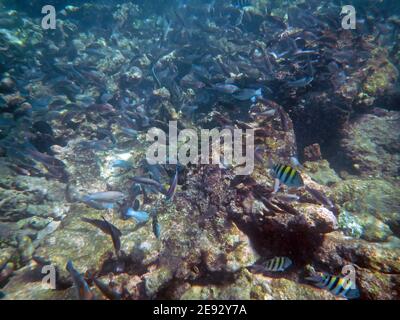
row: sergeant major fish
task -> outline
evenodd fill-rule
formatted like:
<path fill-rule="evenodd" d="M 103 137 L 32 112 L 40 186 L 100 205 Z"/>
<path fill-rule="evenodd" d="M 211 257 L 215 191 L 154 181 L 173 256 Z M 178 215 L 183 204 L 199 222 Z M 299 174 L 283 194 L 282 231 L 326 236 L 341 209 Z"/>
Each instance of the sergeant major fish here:
<path fill-rule="evenodd" d="M 262 263 L 254 265 L 250 268 L 257 272 L 269 271 L 270 272 L 282 272 L 289 268 L 292 264 L 292 260 L 287 257 L 274 257 Z"/>
<path fill-rule="evenodd" d="M 333 294 L 337 296 L 341 296 L 347 299 L 357 299 L 360 295 L 358 288 L 356 288 L 355 284 L 349 279 L 340 276 L 336 276 L 330 275 L 326 273 L 321 274 L 323 275 L 318 275 L 306 278 L 306 280 L 313 282 L 315 286 L 329 291 Z"/>
<path fill-rule="evenodd" d="M 268 260 L 263 264 L 265 268 L 266 271 L 281 272 L 285 271 L 286 269 L 292 265 L 292 260 L 286 257 L 275 257 L 273 258 Z"/>
<path fill-rule="evenodd" d="M 304 185 L 303 178 L 302 180 L 301 176 L 298 171 L 290 166 L 286 165 L 279 164 L 275 164 L 272 169 L 272 171 L 275 177 L 274 191 L 272 192 L 276 193 L 278 191 L 280 183 L 282 183 L 286 185 L 291 188 L 298 188 Z"/>

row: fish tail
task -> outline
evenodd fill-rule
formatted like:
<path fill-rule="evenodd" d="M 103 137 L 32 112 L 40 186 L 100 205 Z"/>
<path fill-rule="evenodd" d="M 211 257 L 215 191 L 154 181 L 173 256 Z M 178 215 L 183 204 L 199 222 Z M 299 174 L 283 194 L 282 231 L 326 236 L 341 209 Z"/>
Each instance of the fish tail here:
<path fill-rule="evenodd" d="M 355 288 L 357 289 L 351 289 L 344 294 L 345 298 L 350 299 L 356 299 L 360 297 L 360 293 L 359 289 Z"/>
<path fill-rule="evenodd" d="M 68 260 L 67 264 L 66 265 L 66 270 L 70 272 L 72 272 L 74 268 L 71 260 Z"/>

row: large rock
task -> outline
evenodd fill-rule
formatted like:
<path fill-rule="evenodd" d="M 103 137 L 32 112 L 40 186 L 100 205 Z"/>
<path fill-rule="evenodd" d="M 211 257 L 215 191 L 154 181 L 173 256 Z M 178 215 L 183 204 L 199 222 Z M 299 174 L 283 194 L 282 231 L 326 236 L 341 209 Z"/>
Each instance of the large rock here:
<path fill-rule="evenodd" d="M 352 160 L 355 168 L 361 176 L 368 177 L 377 177 L 384 176 L 388 178 L 397 177 L 399 173 L 400 159 L 400 112 L 392 111 L 383 116 L 378 116 L 370 114 L 363 115 L 353 122 L 348 123 L 343 132 L 344 136 L 341 144 L 345 151 L 347 156 Z"/>
<path fill-rule="evenodd" d="M 393 233 L 400 237 L 400 219 L 399 215 L 400 209 L 400 205 L 398 200 L 400 197 L 399 184 L 387 179 L 354 179 L 342 180 L 340 183 L 335 184 L 331 190 L 331 196 L 335 203 L 339 204 L 345 210 L 358 218 L 360 224 L 365 228 L 366 232 L 365 236 L 367 240 L 374 240 L 381 241 L 385 239 Z"/>
<path fill-rule="evenodd" d="M 400 278 L 399 274 L 400 268 L 400 250 L 398 238 L 390 238 L 390 241 L 383 243 L 371 243 L 364 240 L 347 237 L 338 232 L 333 232 L 325 236 L 321 245 L 314 253 L 314 261 L 317 261 L 316 268 L 328 271 L 333 274 L 339 274 L 345 265 L 354 265 L 356 273 L 356 282 L 360 289 L 361 293 L 361 298 L 374 299 L 398 299 L 400 296 L 400 291 L 398 285 Z"/>
<path fill-rule="evenodd" d="M 289 300 L 293 299 L 308 300 L 327 300 L 340 299 L 331 294 L 327 291 L 321 290 L 310 285 L 302 284 L 283 278 L 273 278 L 257 274 L 252 274 L 246 270 L 242 270 L 235 278 L 233 282 L 219 284 L 197 285 L 186 286 L 186 288 L 177 288 L 174 292 L 181 296 L 175 298 L 186 300 L 197 299 L 203 300 L 208 299 L 215 299 L 236 300 L 240 299 L 247 300 L 253 299 L 260 300 Z"/>

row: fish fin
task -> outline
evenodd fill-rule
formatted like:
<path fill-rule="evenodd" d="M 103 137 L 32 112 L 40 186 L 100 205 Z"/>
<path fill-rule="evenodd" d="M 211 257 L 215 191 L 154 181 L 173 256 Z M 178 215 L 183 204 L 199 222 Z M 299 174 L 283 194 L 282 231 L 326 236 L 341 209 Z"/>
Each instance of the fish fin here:
<path fill-rule="evenodd" d="M 350 289 L 345 295 L 346 298 L 349 299 L 356 299 L 360 297 L 360 292 L 358 288 L 354 289 Z"/>
<path fill-rule="evenodd" d="M 71 260 L 68 260 L 66 266 L 66 270 L 70 272 L 73 270 L 73 265 Z"/>
<path fill-rule="evenodd" d="M 314 276 L 306 277 L 305 280 L 316 283 L 322 282 L 324 280 L 321 276 L 317 275 Z"/>
<path fill-rule="evenodd" d="M 274 185 L 273 192 L 271 193 L 275 193 L 279 190 L 280 184 L 280 180 L 277 178 L 276 177 L 274 181 Z"/>

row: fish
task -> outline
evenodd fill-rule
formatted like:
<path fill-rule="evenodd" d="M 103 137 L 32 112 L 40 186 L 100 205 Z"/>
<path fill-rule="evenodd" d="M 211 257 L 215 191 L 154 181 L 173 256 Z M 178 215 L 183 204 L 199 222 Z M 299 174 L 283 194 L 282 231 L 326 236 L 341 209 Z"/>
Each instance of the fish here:
<path fill-rule="evenodd" d="M 334 208 L 334 205 L 332 201 L 320 191 L 312 188 L 308 186 L 305 186 L 305 190 L 311 194 L 315 200 L 316 200 L 321 204 L 329 208 Z"/>
<path fill-rule="evenodd" d="M 28 150 L 27 151 L 28 156 L 29 155 L 35 160 L 43 164 L 48 164 L 46 165 L 63 168 L 65 167 L 65 165 L 62 161 L 55 158 L 46 154 L 40 152 L 36 150 L 30 149 Z"/>
<path fill-rule="evenodd" d="M 107 299 L 112 300 L 121 300 L 122 296 L 122 295 L 114 290 L 111 289 L 109 285 L 107 285 L 101 281 L 96 278 L 93 278 L 93 281 L 96 286 Z"/>
<path fill-rule="evenodd" d="M 114 160 L 111 164 L 111 166 L 115 168 L 130 169 L 134 166 L 133 165 L 131 162 L 124 160 Z"/>
<path fill-rule="evenodd" d="M 99 202 L 91 200 L 86 199 L 86 200 L 81 201 L 90 207 L 99 210 L 110 210 L 114 208 L 114 204 L 113 203 L 105 202 Z"/>
<path fill-rule="evenodd" d="M 140 177 L 138 176 L 133 178 L 133 182 L 140 184 L 149 185 L 154 187 L 160 192 L 164 194 L 168 193 L 167 192 L 160 182 L 157 181 L 146 177 Z"/>
<path fill-rule="evenodd" d="M 104 217 L 102 217 L 104 222 L 107 224 L 109 230 L 109 234 L 110 234 L 112 239 L 113 245 L 117 255 L 120 251 L 121 247 L 121 243 L 120 238 L 122 235 L 121 231 L 116 227 L 112 224 L 107 221 L 106 220 Z"/>
<path fill-rule="evenodd" d="M 142 192 L 141 185 L 137 184 L 134 182 L 131 187 L 129 191 L 129 194 L 131 199 L 136 199 L 136 197 L 140 195 Z"/>
<path fill-rule="evenodd" d="M 140 201 L 137 199 L 136 198 L 133 202 L 133 210 L 139 210 L 140 206 Z"/>
<path fill-rule="evenodd" d="M 100 96 L 100 102 L 104 104 L 106 104 L 112 99 L 114 95 L 106 92 L 104 93 Z"/>
<path fill-rule="evenodd" d="M 163 34 L 162 39 L 164 43 L 168 38 L 168 34 L 173 30 L 171 27 L 171 21 L 167 18 L 166 17 L 163 21 Z"/>
<path fill-rule="evenodd" d="M 88 48 L 83 51 L 83 52 L 89 55 L 94 56 L 100 58 L 105 58 L 107 55 L 103 52 L 98 49 L 94 48 Z"/>
<path fill-rule="evenodd" d="M 314 79 L 315 78 L 311 76 L 307 76 L 300 79 L 286 82 L 288 83 L 286 84 L 290 87 L 296 88 L 300 87 L 304 87 L 310 84 Z"/>
<path fill-rule="evenodd" d="M 231 2 L 233 7 L 238 8 L 242 8 L 253 5 L 251 0 L 232 0 Z"/>
<path fill-rule="evenodd" d="M 164 168 L 159 164 L 149 164 L 146 159 L 146 162 L 145 160 L 144 165 L 146 169 L 150 174 L 152 178 L 158 182 L 162 182 L 161 181 L 162 176 L 167 175 L 167 174 Z"/>
<path fill-rule="evenodd" d="M 103 220 L 96 219 L 92 219 L 83 217 L 80 219 L 85 222 L 89 223 L 96 227 L 100 229 L 105 233 L 108 234 L 110 233 L 109 226 L 110 225 L 106 224 Z"/>
<path fill-rule="evenodd" d="M 72 97 L 75 96 L 81 92 L 81 88 L 76 84 L 72 81 L 67 79 L 61 79 L 53 85 L 53 87 L 57 92 L 61 94 L 65 93 L 68 97 Z M 75 99 L 69 99 L 72 101 Z"/>
<path fill-rule="evenodd" d="M 232 94 L 240 90 L 240 88 L 233 84 L 219 83 L 212 85 L 212 88 L 217 91 L 223 93 L 228 94 Z"/>
<path fill-rule="evenodd" d="M 114 108 L 111 104 L 105 103 L 107 104 L 92 104 L 87 107 L 86 110 L 92 112 L 109 113 L 115 113 L 116 110 Z"/>
<path fill-rule="evenodd" d="M 282 194 L 277 194 L 273 197 L 276 199 L 283 202 L 292 202 L 297 201 L 301 198 L 295 194 L 288 194 L 284 193 Z"/>
<path fill-rule="evenodd" d="M 195 75 L 192 73 L 190 73 L 186 75 L 180 80 L 180 84 L 182 87 L 189 88 L 200 89 L 206 86 L 207 85 L 203 82 L 197 79 Z"/>
<path fill-rule="evenodd" d="M 256 98 L 262 96 L 262 92 L 261 88 L 257 89 L 258 90 L 245 88 L 246 89 L 241 89 L 233 94 L 232 96 L 236 99 L 242 101 L 250 100 L 255 101 Z"/>
<path fill-rule="evenodd" d="M 130 128 L 122 127 L 120 129 L 122 133 L 126 135 L 127 136 L 134 138 L 137 138 L 139 132 L 136 130 Z"/>
<path fill-rule="evenodd" d="M 161 227 L 158 221 L 157 215 L 153 215 L 152 225 L 153 231 L 154 234 L 157 239 L 161 238 L 160 237 L 161 231 Z"/>
<path fill-rule="evenodd" d="M 359 290 L 351 280 L 340 276 L 336 276 L 326 273 L 322 273 L 322 275 L 316 275 L 311 277 L 307 277 L 306 280 L 313 282 L 314 285 L 322 289 L 328 290 L 334 295 L 343 297 L 347 299 L 354 299 L 359 298 L 360 294 Z"/>
<path fill-rule="evenodd" d="M 82 147 L 88 149 L 92 149 L 98 151 L 105 151 L 109 149 L 113 145 L 109 142 L 104 140 L 94 140 L 90 141 L 82 141 L 78 144 Z"/>
<path fill-rule="evenodd" d="M 174 177 L 168 190 L 165 194 L 166 198 L 166 200 L 172 200 L 176 191 L 176 189 L 178 181 L 178 171 L 177 168 Z"/>
<path fill-rule="evenodd" d="M 277 256 L 277 257 L 272 258 L 258 265 L 257 264 L 252 267 L 257 271 L 281 272 L 283 272 L 289 268 L 292 264 L 292 262 L 290 258 Z"/>
<path fill-rule="evenodd" d="M 128 208 L 124 216 L 126 218 L 132 218 L 139 224 L 146 223 L 149 219 L 150 217 L 148 213 L 143 211 L 135 211 L 134 209 L 130 208 Z"/>
<path fill-rule="evenodd" d="M 112 203 L 117 202 L 125 198 L 125 196 L 123 193 L 116 191 L 108 191 L 104 192 L 99 192 L 83 196 L 83 201 L 92 201 L 101 202 Z"/>
<path fill-rule="evenodd" d="M 291 157 L 290 158 L 290 162 L 293 167 L 302 169 L 303 171 L 304 169 L 304 168 L 299 161 L 297 157 L 293 156 Z"/>
<path fill-rule="evenodd" d="M 106 234 L 110 235 L 112 239 L 114 247 L 118 256 L 118 252 L 119 253 L 121 245 L 120 238 L 122 235 L 121 231 L 116 227 L 112 224 L 107 221 L 103 216 L 102 218 L 103 220 L 94 219 L 90 219 L 84 217 L 80 219 L 85 222 L 89 223 L 96 227 L 100 229 Z"/>
<path fill-rule="evenodd" d="M 111 131 L 107 129 L 99 128 L 97 131 L 97 133 L 103 136 L 103 138 L 108 137 L 114 145 L 115 143 L 116 145 L 116 141 L 114 136 Z"/>
<path fill-rule="evenodd" d="M 77 290 L 78 296 L 80 300 L 94 300 L 95 298 L 94 294 L 93 294 L 83 276 L 75 269 L 71 260 L 68 260 L 66 267 L 66 269 L 70 274 L 72 278 L 74 284 Z"/>
<path fill-rule="evenodd" d="M 314 79 L 314 77 L 315 71 L 312 65 L 312 63 L 309 57 L 308 56 L 307 63 L 307 75 L 304 77 L 297 80 L 289 81 L 287 82 L 287 86 L 290 87 L 296 88 L 300 87 L 304 87 L 310 84 Z"/>
<path fill-rule="evenodd" d="M 298 188 L 304 185 L 303 179 L 302 178 L 298 171 L 290 166 L 286 165 L 279 164 L 275 164 L 272 169 L 273 173 L 278 181 L 290 187 Z"/>

